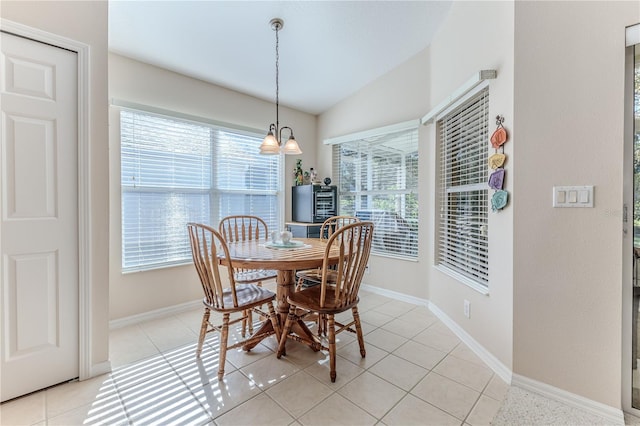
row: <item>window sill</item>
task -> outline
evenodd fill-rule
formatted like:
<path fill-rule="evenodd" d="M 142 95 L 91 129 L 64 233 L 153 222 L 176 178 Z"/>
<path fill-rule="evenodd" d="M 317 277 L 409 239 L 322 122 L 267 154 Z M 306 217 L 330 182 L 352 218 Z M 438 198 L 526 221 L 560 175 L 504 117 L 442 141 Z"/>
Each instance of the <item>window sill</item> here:
<path fill-rule="evenodd" d="M 371 256 L 376 256 L 390 259 L 406 261 L 413 262 L 418 262 L 418 258 L 416 257 L 411 257 L 399 255 L 397 255 L 381 252 L 375 252 L 371 251 Z"/>
<path fill-rule="evenodd" d="M 441 272 L 455 279 L 461 283 L 480 293 L 484 295 L 489 296 L 489 287 L 482 285 L 475 281 L 453 270 L 443 266 L 439 265 L 435 265 L 435 268 Z"/>
<path fill-rule="evenodd" d="M 152 265 L 136 267 L 124 268 L 121 269 L 122 274 L 124 275 L 141 272 L 148 272 L 156 270 L 160 270 L 164 269 L 177 267 L 182 266 L 191 265 L 194 263 L 191 261 L 179 261 L 181 262 L 163 264 L 159 265 Z"/>

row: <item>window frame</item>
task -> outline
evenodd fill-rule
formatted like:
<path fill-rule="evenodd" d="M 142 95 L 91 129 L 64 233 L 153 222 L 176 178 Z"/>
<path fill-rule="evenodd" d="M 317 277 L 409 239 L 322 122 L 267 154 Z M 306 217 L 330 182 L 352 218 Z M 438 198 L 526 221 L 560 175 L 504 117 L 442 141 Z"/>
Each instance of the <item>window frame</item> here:
<path fill-rule="evenodd" d="M 489 208 L 490 199 L 488 183 L 488 170 L 487 161 L 489 150 L 489 121 L 490 97 L 489 82 L 487 81 L 478 85 L 455 102 L 435 117 L 436 129 L 435 136 L 437 156 L 436 193 L 437 208 L 436 213 L 434 248 L 434 264 L 437 269 L 451 276 L 457 280 L 483 294 L 488 295 L 490 286 L 489 271 Z M 471 165 L 466 164 L 461 167 L 477 168 L 477 181 L 458 186 L 454 185 L 445 188 L 445 184 L 447 169 L 442 156 L 442 120 L 452 115 L 460 113 L 462 109 L 483 96 L 487 96 L 483 106 L 484 115 L 478 118 L 476 124 L 480 125 L 482 129 L 476 137 L 476 147 L 481 154 L 474 159 Z M 455 228 L 455 224 L 446 221 L 451 215 L 444 200 L 449 193 L 476 193 L 478 198 L 474 200 L 475 206 L 480 207 L 482 216 L 474 215 L 474 225 L 477 225 L 478 232 L 466 231 L 464 241 L 476 248 L 467 251 L 467 257 L 471 257 L 471 252 L 479 251 L 480 273 L 469 273 L 471 261 L 465 263 L 462 259 L 455 262 L 446 262 L 442 261 L 443 242 L 455 244 L 455 238 L 442 234 L 447 229 Z M 466 269 L 458 268 L 456 263 L 465 265 Z M 465 252 L 464 247 L 460 252 Z"/>
<path fill-rule="evenodd" d="M 419 120 L 409 121 L 325 140 L 325 145 L 332 145 L 333 173 L 338 189 L 338 215 L 355 215 L 367 220 L 372 220 L 377 226 L 374 232 L 374 238 L 378 242 L 372 246 L 372 254 L 416 262 L 419 258 L 419 204 L 418 200 L 419 168 L 418 162 L 419 148 Z M 405 132 L 410 136 L 402 135 L 411 143 L 415 143 L 415 151 L 407 152 L 400 160 L 404 174 L 398 178 L 404 187 L 397 189 L 373 189 L 372 184 L 375 179 L 377 170 L 369 169 L 366 174 L 367 183 L 363 183 L 362 169 L 355 170 L 354 181 L 358 187 L 346 192 L 341 181 L 343 164 L 341 164 L 342 148 L 362 144 L 362 148 L 354 149 L 370 161 L 375 157 L 371 154 L 376 151 L 376 145 L 380 145 L 384 138 L 389 138 Z M 394 202 L 401 211 L 381 210 L 371 206 L 375 203 L 375 197 L 388 197 L 396 199 L 386 202 Z M 384 227 L 398 230 L 403 235 L 409 235 L 410 245 L 402 244 L 405 240 L 393 236 L 387 240 L 381 240 Z M 416 156 L 413 160 L 415 169 L 414 186 L 407 188 L 408 174 L 405 162 L 410 155 Z M 353 210 L 345 211 L 344 204 L 344 197 L 353 198 Z M 407 208 L 415 211 L 415 215 L 407 217 Z M 366 206 L 361 205 L 363 197 L 367 199 Z M 413 207 L 406 207 L 412 202 L 409 197 L 413 198 Z M 355 167 L 362 167 L 362 163 L 357 163 Z"/>
<path fill-rule="evenodd" d="M 259 147 L 264 135 L 260 131 L 255 129 L 184 114 L 177 112 L 120 101 L 115 101 L 112 106 L 116 107 L 118 120 L 119 154 L 120 166 L 118 171 L 120 188 L 120 214 L 121 258 L 120 265 L 122 273 L 129 273 L 154 270 L 190 264 L 192 261 L 190 251 L 184 253 L 181 260 L 146 263 L 142 262 L 135 265 L 125 265 L 126 255 L 124 247 L 126 238 L 124 226 L 125 216 L 125 194 L 133 189 L 122 184 L 123 158 L 123 124 L 121 120 L 123 110 L 136 114 L 147 115 L 203 127 L 208 129 L 211 148 L 208 162 L 210 178 L 209 187 L 205 189 L 174 187 L 163 189 L 153 189 L 150 190 L 169 193 L 178 192 L 205 194 L 208 201 L 209 216 L 208 221 L 215 228 L 225 214 L 220 211 L 224 194 L 264 195 L 275 196 L 275 201 L 270 202 L 276 210 L 272 217 L 273 222 L 270 226 L 278 227 L 284 220 L 284 159 L 282 154 L 275 156 L 263 156 L 267 159 L 275 159 L 277 164 L 276 168 L 268 167 L 269 172 L 275 175 L 277 189 L 235 189 L 223 188 L 219 186 L 216 177 L 216 144 L 220 142 L 221 137 L 213 134 L 218 131 L 255 138 L 256 144 L 256 153 L 259 152 Z M 184 236 L 187 238 L 186 223 Z"/>

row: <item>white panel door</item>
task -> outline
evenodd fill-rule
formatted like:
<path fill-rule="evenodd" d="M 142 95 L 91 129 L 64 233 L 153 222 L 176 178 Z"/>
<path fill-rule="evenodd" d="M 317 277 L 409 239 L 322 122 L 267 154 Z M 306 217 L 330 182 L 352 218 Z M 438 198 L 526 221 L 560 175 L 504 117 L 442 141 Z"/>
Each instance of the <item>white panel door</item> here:
<path fill-rule="evenodd" d="M 2 32 L 1 37 L 0 75 L 1 135 L 0 168 L 1 208 L 0 237 L 1 266 L 0 321 L 1 352 L 0 377 L 0 400 L 3 401 L 74 378 L 79 376 L 78 274 L 77 119 L 77 53 Z"/>

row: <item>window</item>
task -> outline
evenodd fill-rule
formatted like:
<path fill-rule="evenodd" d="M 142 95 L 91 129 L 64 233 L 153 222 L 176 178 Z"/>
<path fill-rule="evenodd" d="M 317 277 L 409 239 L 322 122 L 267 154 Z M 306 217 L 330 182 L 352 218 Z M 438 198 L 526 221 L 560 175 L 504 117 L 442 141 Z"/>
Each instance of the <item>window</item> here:
<path fill-rule="evenodd" d="M 259 147 L 263 136 L 201 123 L 138 111 L 123 109 L 120 114 L 121 122 L 122 253 L 122 270 L 140 270 L 191 262 L 191 252 L 185 224 L 191 221 L 210 224 L 215 228 L 222 217 L 234 214 L 252 214 L 262 217 L 272 229 L 277 229 L 279 198 L 282 192 L 279 186 L 280 156 L 259 156 Z"/>
<path fill-rule="evenodd" d="M 404 129 L 398 130 L 396 125 L 342 138 L 342 142 L 333 142 L 333 176 L 338 178 L 337 184 L 339 193 L 339 215 L 354 215 L 364 220 L 372 220 L 375 225 L 372 253 L 410 258 L 418 258 L 418 139 L 417 124 L 412 123 L 410 126 L 400 125 Z"/>
<path fill-rule="evenodd" d="M 458 275 L 473 286 L 479 285 L 486 290 L 488 286 L 488 238 L 487 234 L 488 210 L 487 160 L 488 156 L 488 89 L 485 88 L 453 110 L 438 119 L 437 124 L 439 139 L 438 143 L 439 167 L 439 211 L 437 247 L 437 265 Z"/>

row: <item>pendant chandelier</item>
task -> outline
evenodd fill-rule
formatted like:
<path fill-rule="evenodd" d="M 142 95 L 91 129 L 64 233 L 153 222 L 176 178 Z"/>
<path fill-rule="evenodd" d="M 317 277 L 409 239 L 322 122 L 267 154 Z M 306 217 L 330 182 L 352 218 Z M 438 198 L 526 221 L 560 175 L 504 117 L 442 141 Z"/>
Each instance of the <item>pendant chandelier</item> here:
<path fill-rule="evenodd" d="M 284 27 L 283 19 L 275 18 L 270 21 L 271 28 L 276 32 L 276 120 L 275 124 L 270 124 L 268 133 L 264 139 L 260 147 L 260 154 L 273 155 L 282 153 L 290 155 L 297 155 L 302 153 L 296 141 L 293 133 L 293 129 L 287 126 L 279 127 L 279 31 Z M 289 138 L 283 146 L 282 142 L 282 131 L 286 129 L 290 132 Z"/>

